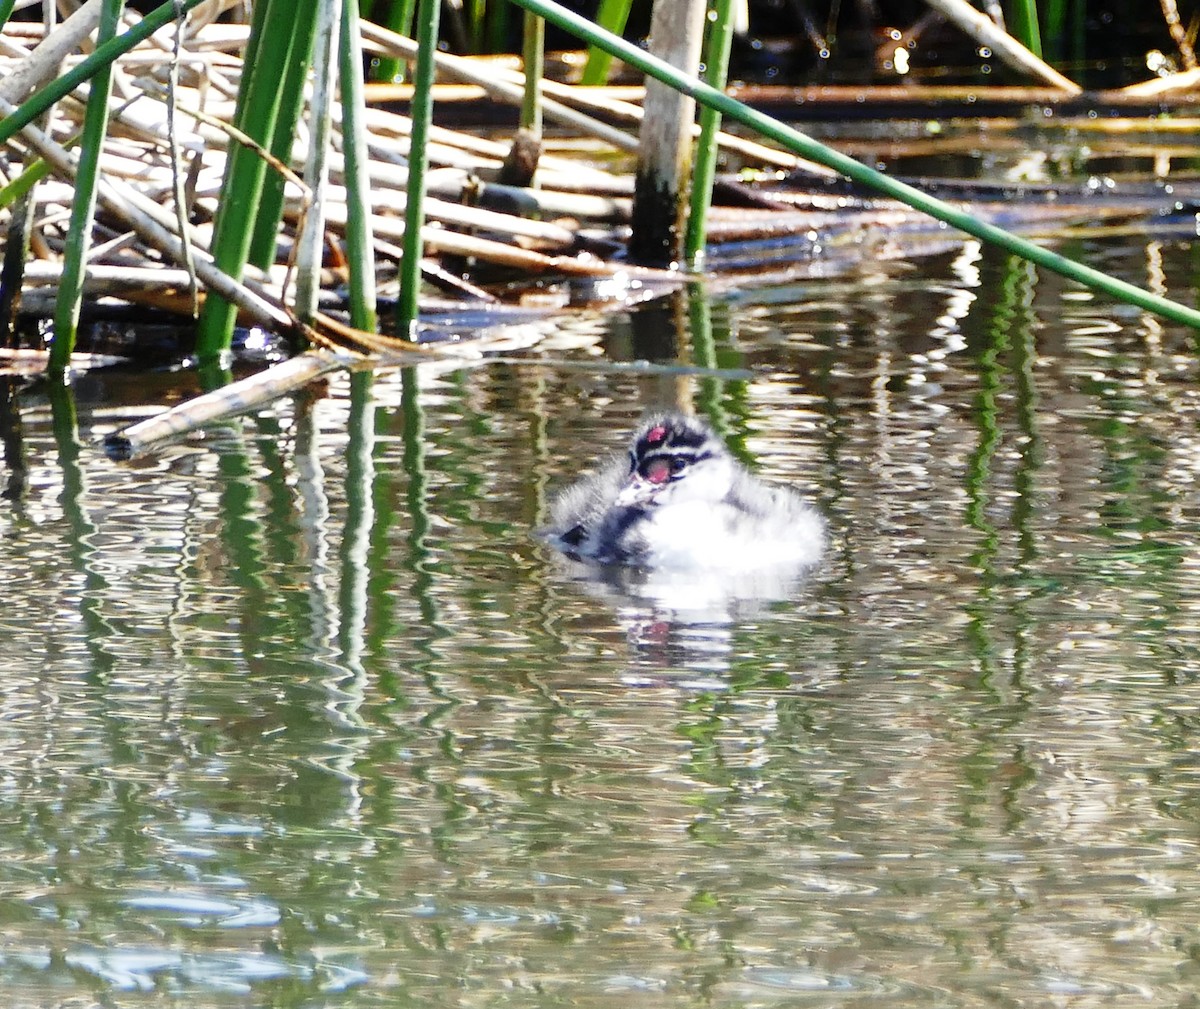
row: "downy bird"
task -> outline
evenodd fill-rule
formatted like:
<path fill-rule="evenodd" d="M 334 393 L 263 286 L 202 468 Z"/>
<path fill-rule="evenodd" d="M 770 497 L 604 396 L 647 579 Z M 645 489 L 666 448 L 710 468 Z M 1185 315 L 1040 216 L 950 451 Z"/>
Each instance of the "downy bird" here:
<path fill-rule="evenodd" d="M 656 570 L 714 569 L 743 572 L 769 568 L 801 568 L 817 563 L 826 545 L 825 521 L 793 489 L 763 483 L 735 460 L 719 437 L 702 421 L 674 412 L 647 419 L 632 436 L 626 457 L 617 457 L 563 491 L 551 505 L 551 522 L 541 535 L 569 556 L 590 561 Z"/>

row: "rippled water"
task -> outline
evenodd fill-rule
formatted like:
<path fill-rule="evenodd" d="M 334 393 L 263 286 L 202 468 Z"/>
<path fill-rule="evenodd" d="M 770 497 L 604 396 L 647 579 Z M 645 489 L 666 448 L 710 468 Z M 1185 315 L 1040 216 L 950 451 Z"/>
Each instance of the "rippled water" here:
<path fill-rule="evenodd" d="M 1193 333 L 1091 298 L 1067 283 L 970 244 L 929 262 L 875 264 L 842 277 L 580 319 L 521 363 L 348 377 L 126 464 L 107 460 L 96 440 L 136 413 L 117 406 L 142 380 L 95 374 L 80 385 L 76 432 L 69 397 L 35 389 L 19 397 L 20 426 L 7 434 L 7 493 L 0 507 L 3 654 L 0 658 L 0 987 L 8 1004 L 391 1005 L 1051 1006 L 1178 1005 L 1199 985 L 1200 807 L 1197 504 L 1200 396 Z M 530 538 L 551 492 L 620 440 L 647 408 L 693 404 L 766 476 L 798 484 L 826 511 L 835 538 L 828 562 L 786 602 L 744 606 L 711 587 L 703 602 L 583 579 Z M 1193 258 L 1184 244 L 1124 239 L 1072 249 L 1087 260 L 1189 302 L 1195 299 Z M 607 366 L 641 358 L 722 368 L 697 376 Z"/>

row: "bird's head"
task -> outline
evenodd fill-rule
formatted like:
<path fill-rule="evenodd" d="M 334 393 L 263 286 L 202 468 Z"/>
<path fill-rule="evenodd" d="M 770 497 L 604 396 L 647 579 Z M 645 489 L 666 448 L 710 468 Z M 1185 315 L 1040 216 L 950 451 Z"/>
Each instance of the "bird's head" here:
<path fill-rule="evenodd" d="M 677 413 L 655 417 L 643 424 L 634 436 L 629 449 L 629 474 L 616 499 L 616 506 L 647 509 L 685 502 L 718 501 L 729 491 L 734 473 L 733 461 L 723 443 L 701 422 Z"/>

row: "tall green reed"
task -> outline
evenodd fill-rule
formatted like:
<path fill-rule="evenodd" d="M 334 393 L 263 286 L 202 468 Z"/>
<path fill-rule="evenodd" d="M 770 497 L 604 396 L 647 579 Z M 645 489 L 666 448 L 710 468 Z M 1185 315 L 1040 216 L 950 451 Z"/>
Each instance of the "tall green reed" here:
<path fill-rule="evenodd" d="M 414 90 L 411 109 L 411 129 L 404 230 L 400 271 L 400 294 L 397 306 L 397 325 L 402 336 L 411 337 L 415 334 L 421 277 L 421 258 L 423 250 L 421 231 L 424 220 L 425 178 L 429 162 L 427 146 L 432 117 L 432 88 L 435 78 L 434 56 L 437 48 L 441 0 L 419 0 L 417 26 L 418 53 L 414 75 Z"/>
<path fill-rule="evenodd" d="M 523 36 L 523 55 L 524 89 L 518 127 L 540 137 L 542 130 L 542 111 L 540 101 L 540 82 L 544 74 L 545 21 L 528 10 L 524 13 Z"/>
<path fill-rule="evenodd" d="M 75 196 L 72 206 L 62 271 L 56 304 L 54 331 L 48 366 L 50 373 L 61 374 L 67 370 L 75 345 L 82 300 L 84 277 L 96 205 L 100 158 L 107 131 L 113 72 L 112 62 L 102 65 L 91 82 L 85 113 L 80 151 L 75 180 Z M 97 43 L 102 44 L 115 37 L 124 0 L 104 0 L 100 22 L 97 31 Z"/>
<path fill-rule="evenodd" d="M 362 51 L 359 24 L 358 0 L 343 0 L 340 54 L 340 77 L 342 101 L 342 130 L 347 206 L 346 242 L 349 267 L 349 304 L 351 325 L 373 333 L 377 327 L 376 287 L 372 238 L 369 157 L 363 113 L 365 109 Z"/>
<path fill-rule="evenodd" d="M 721 124 L 721 113 L 707 106 L 702 106 L 699 115 L 700 130 L 694 159 L 691 198 L 684 248 L 685 262 L 696 268 L 702 267 L 707 231 L 706 227 L 719 152 L 718 140 Z M 716 0 L 709 22 L 704 57 L 706 82 L 715 89 L 723 90 L 726 83 L 733 36 L 733 0 Z"/>
<path fill-rule="evenodd" d="M 626 26 L 632 5 L 632 0 L 601 0 L 596 17 L 596 23 L 605 30 L 615 35 L 622 35 Z M 587 60 L 581 78 L 581 84 L 588 86 L 596 86 L 604 84 L 607 80 L 613 56 L 597 46 L 589 46 Z"/>
<path fill-rule="evenodd" d="M 379 0 L 370 7 L 369 13 L 371 21 L 398 34 L 407 36 L 411 33 L 417 0 Z M 393 56 L 380 56 L 372 67 L 371 80 L 387 83 L 398 83 L 404 80 L 407 67 L 405 61 Z"/>
<path fill-rule="evenodd" d="M 1013 36 L 1025 45 L 1025 47 L 1039 57 L 1043 55 L 1038 13 L 1037 0 L 1014 0 L 1011 4 L 1008 29 Z"/>
<path fill-rule="evenodd" d="M 303 111 L 305 90 L 313 60 L 319 5 L 315 2 L 308 2 L 297 8 L 290 49 L 284 56 L 286 62 L 284 75 L 276 84 L 280 94 L 277 112 L 268 140 L 262 142 L 257 133 L 247 132 L 253 139 L 261 142 L 272 156 L 285 164 L 289 164 L 297 126 Z M 254 219 L 248 261 L 260 269 L 266 269 L 276 260 L 279 229 L 284 204 L 286 181 L 279 172 L 264 171 L 261 199 Z M 251 58 L 258 59 L 257 50 Z"/>
<path fill-rule="evenodd" d="M 1083 64 L 1086 51 L 1086 0 L 1043 0 L 1044 5 L 1042 9 L 1044 32 L 1043 43 L 1048 60 L 1060 66 L 1068 62 L 1078 65 L 1077 78 L 1084 72 Z"/>
<path fill-rule="evenodd" d="M 289 160 L 296 124 L 303 99 L 303 79 L 310 63 L 315 29 L 315 4 L 294 4 L 292 0 L 263 0 L 255 5 L 250 35 L 244 58 L 234 124 L 242 132 L 285 162 Z M 231 143 L 215 222 L 212 253 L 217 268 L 239 280 L 249 260 L 263 267 L 274 261 L 283 194 L 283 179 L 266 187 L 267 164 L 258 151 L 239 143 Z M 231 302 L 209 291 L 200 317 L 195 354 L 203 365 L 216 364 L 228 353 L 237 311 Z"/>

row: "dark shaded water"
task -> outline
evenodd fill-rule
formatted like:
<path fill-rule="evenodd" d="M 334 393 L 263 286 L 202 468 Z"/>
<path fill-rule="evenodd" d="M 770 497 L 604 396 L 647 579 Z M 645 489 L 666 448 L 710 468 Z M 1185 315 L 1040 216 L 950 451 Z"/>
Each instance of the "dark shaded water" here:
<path fill-rule="evenodd" d="M 108 460 L 95 442 L 134 413 L 79 405 L 76 432 L 68 396 L 24 395 L 0 518 L 4 648 L 0 663 L 0 986 L 8 1005 L 266 1005 L 1177 1006 L 1200 986 L 1198 681 L 1200 401 L 1193 333 L 1095 300 L 1072 286 L 972 244 L 927 262 L 868 265 L 846 276 L 572 322 L 522 364 L 352 376 L 125 465 Z M 646 408 L 694 404 L 767 476 L 802 486 L 828 514 L 835 539 L 827 564 L 786 602 L 744 606 L 720 590 L 582 582 L 530 537 L 550 491 L 620 439 Z M 1128 238 L 1072 248 L 1087 261 L 1189 303 L 1196 294 L 1187 244 Z M 755 377 L 659 374 L 604 365 L 639 358 L 686 361 Z M 121 395 L 121 379 L 92 375 L 86 389 L 100 403 Z"/>

